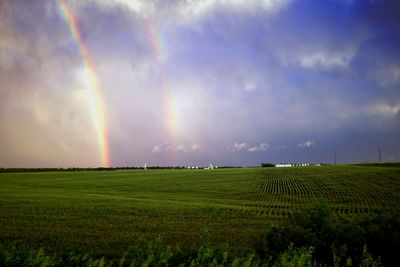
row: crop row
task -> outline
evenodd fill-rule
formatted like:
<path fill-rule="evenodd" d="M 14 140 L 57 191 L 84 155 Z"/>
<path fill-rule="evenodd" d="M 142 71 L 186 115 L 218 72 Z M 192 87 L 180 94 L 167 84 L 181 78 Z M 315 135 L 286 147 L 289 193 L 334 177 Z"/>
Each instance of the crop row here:
<path fill-rule="evenodd" d="M 356 217 L 361 218 L 380 210 L 390 210 L 400 206 L 400 197 L 397 192 L 400 188 L 400 184 L 394 184 L 391 188 L 382 186 L 385 184 L 382 180 L 382 176 L 377 176 L 373 174 L 357 173 L 338 173 L 322 175 L 315 175 L 308 173 L 279 171 L 281 172 L 265 172 L 257 174 L 256 179 L 257 186 L 254 195 L 254 199 L 250 200 L 241 208 L 239 212 L 253 213 L 261 216 L 282 217 L 287 216 L 292 212 L 297 209 L 310 206 L 317 200 L 322 198 L 330 202 L 335 215 L 341 217 Z M 384 177 L 392 180 L 391 177 Z"/>

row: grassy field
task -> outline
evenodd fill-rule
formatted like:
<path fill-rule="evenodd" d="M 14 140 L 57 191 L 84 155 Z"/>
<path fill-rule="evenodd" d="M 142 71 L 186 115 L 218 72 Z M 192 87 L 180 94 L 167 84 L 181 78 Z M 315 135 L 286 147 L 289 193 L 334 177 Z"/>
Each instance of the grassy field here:
<path fill-rule="evenodd" d="M 286 218 L 294 210 L 312 205 L 317 199 L 324 198 L 331 204 L 335 217 L 351 220 L 357 220 L 383 210 L 391 211 L 400 209 L 400 166 L 351 166 L 342 166 L 300 167 L 290 168 L 249 168 L 206 170 L 151 170 L 24 173 L 0 173 L 0 242 L 7 243 L 14 241 L 28 247 L 44 247 L 50 251 L 79 250 L 87 251 L 95 255 L 119 255 L 140 238 L 152 239 L 159 236 L 169 244 L 179 243 L 185 247 L 197 242 L 203 229 L 209 228 L 215 242 L 227 241 L 236 249 L 242 249 L 249 245 L 272 223 L 278 223 Z"/>

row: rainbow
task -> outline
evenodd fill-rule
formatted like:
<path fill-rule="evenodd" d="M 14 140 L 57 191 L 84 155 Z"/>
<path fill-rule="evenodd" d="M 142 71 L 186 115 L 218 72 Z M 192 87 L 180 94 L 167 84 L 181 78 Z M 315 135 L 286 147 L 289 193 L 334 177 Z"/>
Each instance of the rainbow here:
<path fill-rule="evenodd" d="M 83 63 L 84 74 L 84 79 L 87 83 L 90 92 L 89 96 L 92 101 L 89 103 L 91 107 L 91 115 L 96 129 L 100 155 L 101 155 L 101 163 L 103 167 L 110 167 L 110 161 L 109 149 L 106 126 L 105 109 L 104 101 L 94 66 L 87 47 L 83 41 L 78 27 L 76 19 L 72 11 L 66 3 L 62 0 L 57 0 L 57 6 L 69 29 L 71 35 L 76 44 Z"/>
<path fill-rule="evenodd" d="M 164 98 L 166 101 L 166 125 L 168 133 L 172 147 L 175 147 L 177 142 L 176 143 L 178 128 L 178 112 L 176 106 L 177 106 L 171 90 L 168 84 L 168 81 L 164 64 L 164 58 L 166 54 L 165 49 L 165 45 L 160 31 L 157 26 L 157 22 L 148 14 L 143 16 L 143 22 L 145 26 L 146 33 L 151 47 L 157 58 L 160 62 L 159 85 L 164 94 Z M 175 154 L 172 152 L 175 150 L 171 150 L 171 153 L 168 155 L 169 159 L 169 164 L 173 166 L 177 165 Z"/>

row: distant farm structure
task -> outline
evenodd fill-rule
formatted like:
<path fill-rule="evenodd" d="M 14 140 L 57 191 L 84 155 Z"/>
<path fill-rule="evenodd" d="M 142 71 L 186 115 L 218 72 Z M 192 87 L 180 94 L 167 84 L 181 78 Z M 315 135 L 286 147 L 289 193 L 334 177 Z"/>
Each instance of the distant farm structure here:
<path fill-rule="evenodd" d="M 210 162 L 210 165 L 209 166 L 204 168 L 205 169 L 210 169 L 219 168 L 217 166 L 213 166 Z"/>
<path fill-rule="evenodd" d="M 297 167 L 314 166 L 321 166 L 321 164 L 317 164 L 303 163 L 297 163 L 293 164 L 289 163 L 271 164 L 268 164 L 264 163 L 260 165 L 263 167 L 293 167 Z"/>
<path fill-rule="evenodd" d="M 291 167 L 294 165 L 292 164 L 276 164 L 275 167 Z"/>
<path fill-rule="evenodd" d="M 218 167 L 219 166 L 214 166 L 210 163 L 208 167 L 203 167 L 195 166 L 197 167 L 193 166 L 188 166 L 187 169 L 203 169 L 208 170 L 217 169 Z"/>

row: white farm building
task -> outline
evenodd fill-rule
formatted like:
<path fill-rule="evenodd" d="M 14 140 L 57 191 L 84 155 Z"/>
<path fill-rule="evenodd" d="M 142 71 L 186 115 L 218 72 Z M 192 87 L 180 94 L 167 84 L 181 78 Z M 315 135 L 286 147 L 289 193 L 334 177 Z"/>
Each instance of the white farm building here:
<path fill-rule="evenodd" d="M 294 165 L 290 164 L 276 164 L 275 167 L 291 167 Z"/>

